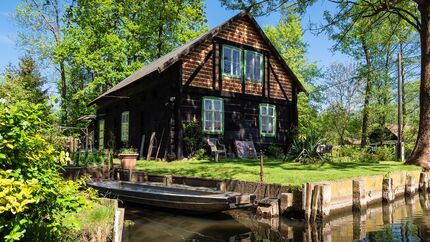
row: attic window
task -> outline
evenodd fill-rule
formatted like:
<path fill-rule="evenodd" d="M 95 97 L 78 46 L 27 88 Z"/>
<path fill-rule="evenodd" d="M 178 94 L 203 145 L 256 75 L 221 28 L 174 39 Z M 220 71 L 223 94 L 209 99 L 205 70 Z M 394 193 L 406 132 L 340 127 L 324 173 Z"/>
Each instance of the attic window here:
<path fill-rule="evenodd" d="M 223 70 L 222 72 L 224 76 L 239 78 L 241 77 L 241 50 L 238 48 L 231 46 L 227 45 L 223 45 L 222 54 L 222 66 Z"/>
<path fill-rule="evenodd" d="M 257 52 L 251 51 L 247 51 L 246 49 L 245 54 L 245 76 L 247 81 L 249 81 L 257 83 L 261 83 L 263 79 L 263 55 Z"/>

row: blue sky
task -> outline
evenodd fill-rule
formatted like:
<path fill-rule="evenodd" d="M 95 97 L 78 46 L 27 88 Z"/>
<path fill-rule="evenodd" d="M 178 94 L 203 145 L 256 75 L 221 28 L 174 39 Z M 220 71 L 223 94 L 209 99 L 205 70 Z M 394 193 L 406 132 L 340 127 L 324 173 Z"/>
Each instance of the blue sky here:
<path fill-rule="evenodd" d="M 3 0 L 0 6 L 0 73 L 9 63 L 16 64 L 19 57 L 23 54 L 15 43 L 19 30 L 11 16 L 14 12 L 19 0 Z M 305 30 L 304 39 L 308 46 L 308 51 L 307 56 L 310 61 L 316 61 L 320 67 L 326 66 L 333 62 L 343 62 L 348 60 L 348 57 L 339 53 L 333 54 L 330 50 L 333 44 L 325 35 L 316 36 Z M 213 27 L 228 19 L 237 13 L 236 11 L 227 10 L 223 8 L 218 0 L 203 0 L 206 4 L 206 11 L 209 27 Z M 308 28 L 311 21 L 314 23 L 321 23 L 324 10 L 333 10 L 334 5 L 325 0 L 320 0 L 310 8 L 303 18 L 302 23 L 304 29 Z M 257 20 L 262 27 L 267 24 L 276 25 L 279 19 L 279 14 L 273 14 L 263 17 L 258 17 Z"/>

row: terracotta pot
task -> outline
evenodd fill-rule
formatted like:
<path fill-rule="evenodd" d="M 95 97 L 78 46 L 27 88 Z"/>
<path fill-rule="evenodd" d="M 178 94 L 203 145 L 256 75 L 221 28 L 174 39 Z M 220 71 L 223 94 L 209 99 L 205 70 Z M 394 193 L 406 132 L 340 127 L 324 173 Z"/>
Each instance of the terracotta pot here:
<path fill-rule="evenodd" d="M 138 156 L 138 154 L 119 154 L 119 157 L 121 160 L 122 169 L 135 169 L 136 165 L 136 161 Z"/>

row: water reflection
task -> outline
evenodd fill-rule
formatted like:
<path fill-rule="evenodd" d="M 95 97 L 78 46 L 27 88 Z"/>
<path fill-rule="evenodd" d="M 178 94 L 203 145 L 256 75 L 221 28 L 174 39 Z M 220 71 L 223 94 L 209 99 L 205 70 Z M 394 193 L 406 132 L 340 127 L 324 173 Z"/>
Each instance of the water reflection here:
<path fill-rule="evenodd" d="M 198 216 L 189 216 L 159 211 L 126 204 L 126 219 L 134 222 L 134 224 L 126 228 L 124 234 L 124 241 L 227 241 L 231 242 L 260 241 L 306 241 L 310 242 L 329 241 L 424 241 L 430 240 L 430 201 L 428 195 L 418 195 L 412 198 L 402 199 L 389 204 L 369 206 L 365 213 L 347 213 L 333 217 L 328 221 L 322 224 L 315 223 L 309 224 L 301 220 L 294 220 L 282 218 L 270 219 L 257 218 L 251 211 L 236 210 L 230 211 L 226 214 Z"/>

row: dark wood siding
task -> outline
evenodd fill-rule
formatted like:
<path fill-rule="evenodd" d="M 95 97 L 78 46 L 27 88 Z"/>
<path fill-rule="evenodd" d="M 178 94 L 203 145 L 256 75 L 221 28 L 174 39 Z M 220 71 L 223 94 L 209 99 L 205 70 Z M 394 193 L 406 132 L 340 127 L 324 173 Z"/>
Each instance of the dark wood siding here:
<path fill-rule="evenodd" d="M 174 106 L 175 96 L 178 92 L 177 78 L 178 66 L 175 66 L 161 74 L 144 79 L 116 94 L 118 97 L 127 96 L 130 98 L 110 98 L 97 106 L 97 118 L 105 120 L 105 148 L 111 148 L 114 144 L 113 148 L 117 150 L 125 146 L 121 141 L 121 113 L 125 111 L 130 111 L 129 122 L 129 147 L 140 149 L 142 135 L 145 134 L 145 139 L 144 156 L 146 156 L 149 142 L 149 138 L 152 132 L 156 132 L 156 138 L 161 144 L 159 158 L 163 158 L 169 153 L 174 153 L 175 144 L 171 144 L 174 140 L 175 123 L 174 118 Z M 115 140 L 113 144 L 108 140 Z"/>
<path fill-rule="evenodd" d="M 234 151 L 233 144 L 234 140 L 253 140 L 257 147 L 261 146 L 265 147 L 270 144 L 276 144 L 286 147 L 289 141 L 288 137 L 293 120 L 290 104 L 286 102 L 276 101 L 265 98 L 258 98 L 242 94 L 232 94 L 226 91 L 220 95 L 216 92 L 201 88 L 188 88 L 184 90 L 182 102 L 182 123 L 193 121 L 201 124 L 202 102 L 203 96 L 209 96 L 222 97 L 224 104 L 224 135 L 210 135 L 206 134 L 203 136 L 209 136 L 222 138 L 230 151 Z M 276 137 L 264 137 L 260 136 L 259 127 L 259 104 L 266 103 L 274 104 L 276 108 L 277 119 L 276 124 Z"/>

